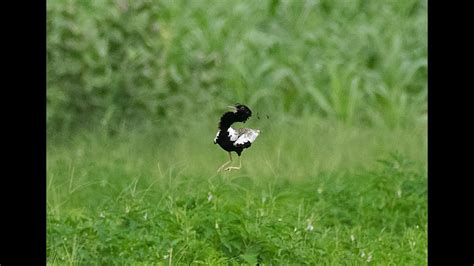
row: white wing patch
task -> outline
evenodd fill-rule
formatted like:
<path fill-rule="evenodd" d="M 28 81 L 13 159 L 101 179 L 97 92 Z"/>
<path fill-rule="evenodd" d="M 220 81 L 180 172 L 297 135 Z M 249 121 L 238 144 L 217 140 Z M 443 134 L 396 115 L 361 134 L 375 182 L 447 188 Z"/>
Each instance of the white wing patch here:
<path fill-rule="evenodd" d="M 235 130 L 233 128 L 229 127 L 230 128 L 226 131 L 229 133 L 230 140 L 233 142 L 237 140 L 239 136 L 239 133 Z"/>
<path fill-rule="evenodd" d="M 243 144 L 248 142 L 253 143 L 258 136 L 260 132 L 261 131 L 257 129 L 257 130 L 245 128 L 246 129 L 241 129 L 241 133 L 238 137 L 236 141 L 234 142 L 234 146 L 243 145 Z"/>
<path fill-rule="evenodd" d="M 215 145 L 219 134 L 221 132 L 219 129 L 214 139 L 214 143 Z"/>
<path fill-rule="evenodd" d="M 233 128 L 229 127 L 227 131 L 228 133 L 228 135 L 230 139 L 230 141 L 234 142 L 235 141 L 238 139 L 239 135 L 238 131 L 234 130 Z M 214 143 L 216 143 L 218 137 L 221 131 L 222 130 L 218 130 L 218 131 L 214 139 Z"/>

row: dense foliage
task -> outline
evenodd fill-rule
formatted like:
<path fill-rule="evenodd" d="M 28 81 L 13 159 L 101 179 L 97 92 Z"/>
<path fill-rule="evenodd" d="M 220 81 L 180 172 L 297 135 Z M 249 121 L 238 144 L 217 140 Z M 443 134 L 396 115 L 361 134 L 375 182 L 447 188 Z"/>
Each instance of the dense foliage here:
<path fill-rule="evenodd" d="M 297 116 L 307 115 L 325 117 L 348 123 L 359 123 L 395 126 L 408 125 L 426 115 L 427 75 L 427 43 L 426 1 L 412 0 L 394 1 L 346 0 L 296 1 L 234 1 L 116 0 L 81 1 L 67 0 L 49 0 L 47 9 L 48 111 L 48 129 L 52 132 L 60 132 L 78 127 L 101 126 L 112 129 L 124 124 L 149 124 L 157 120 L 173 120 L 179 117 L 196 113 L 203 116 L 219 113 L 228 103 L 243 102 L 262 111 Z"/>

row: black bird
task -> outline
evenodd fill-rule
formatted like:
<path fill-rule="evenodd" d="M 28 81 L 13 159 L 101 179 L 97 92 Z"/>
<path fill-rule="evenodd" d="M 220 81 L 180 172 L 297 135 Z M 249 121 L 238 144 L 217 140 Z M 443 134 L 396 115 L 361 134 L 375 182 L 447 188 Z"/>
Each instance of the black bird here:
<path fill-rule="evenodd" d="M 241 168 L 241 154 L 243 150 L 250 147 L 260 133 L 260 130 L 247 128 L 234 129 L 230 126 L 236 122 L 241 122 L 245 123 L 252 114 L 251 110 L 247 106 L 240 104 L 236 104 L 233 106 L 229 106 L 231 110 L 223 114 L 220 119 L 219 125 L 219 129 L 214 140 L 214 144 L 219 144 L 229 155 L 229 161 L 220 166 L 217 171 L 221 171 L 223 167 L 232 162 L 232 158 L 231 153 L 232 151 L 236 152 L 239 157 L 239 166 L 237 167 L 231 166 L 226 168 L 225 171 L 229 171 L 233 169 L 237 170 Z"/>

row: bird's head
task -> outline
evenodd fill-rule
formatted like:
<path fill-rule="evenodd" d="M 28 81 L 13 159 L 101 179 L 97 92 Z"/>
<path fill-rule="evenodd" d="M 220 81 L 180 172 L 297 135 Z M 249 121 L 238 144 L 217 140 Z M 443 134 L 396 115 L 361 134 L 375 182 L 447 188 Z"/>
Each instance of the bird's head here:
<path fill-rule="evenodd" d="M 247 106 L 240 104 L 237 103 L 237 104 L 228 107 L 231 109 L 231 110 L 235 115 L 236 122 L 243 122 L 245 123 L 248 118 L 251 117 L 252 113 L 252 112 Z"/>

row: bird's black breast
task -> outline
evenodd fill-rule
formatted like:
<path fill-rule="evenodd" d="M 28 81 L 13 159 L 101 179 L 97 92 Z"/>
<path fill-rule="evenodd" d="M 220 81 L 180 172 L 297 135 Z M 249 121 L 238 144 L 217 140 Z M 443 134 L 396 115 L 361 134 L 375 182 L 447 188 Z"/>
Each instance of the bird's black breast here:
<path fill-rule="evenodd" d="M 226 131 L 220 130 L 216 139 L 216 143 L 223 149 L 229 152 L 234 151 L 240 156 L 241 153 L 245 147 L 238 147 L 234 146 L 234 141 L 231 141 L 228 131 Z"/>

